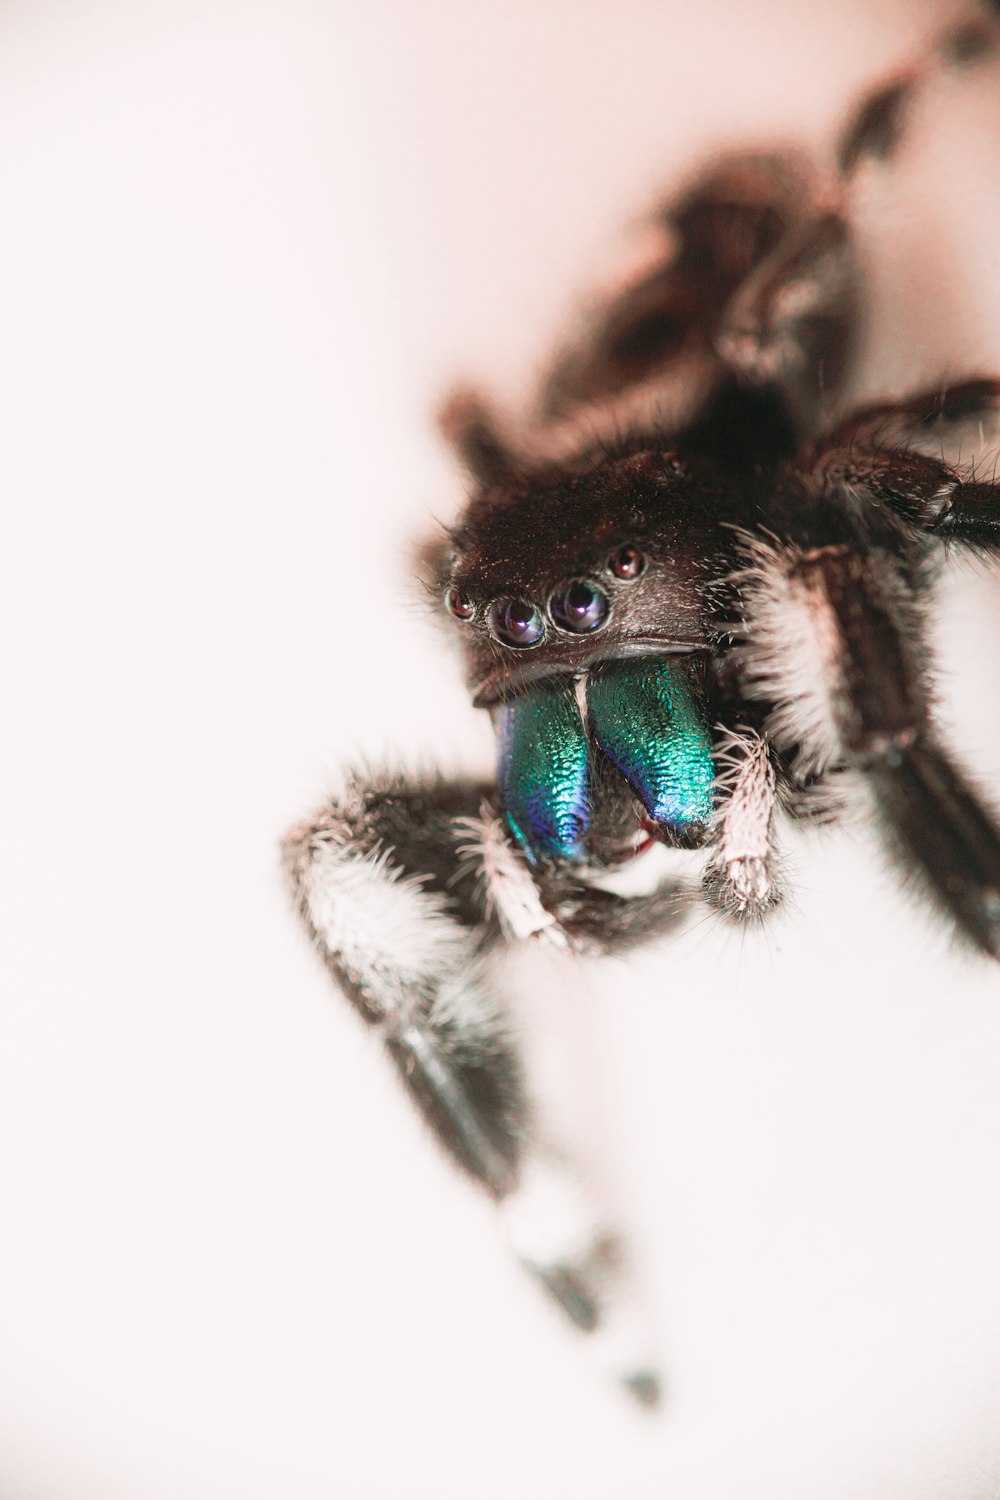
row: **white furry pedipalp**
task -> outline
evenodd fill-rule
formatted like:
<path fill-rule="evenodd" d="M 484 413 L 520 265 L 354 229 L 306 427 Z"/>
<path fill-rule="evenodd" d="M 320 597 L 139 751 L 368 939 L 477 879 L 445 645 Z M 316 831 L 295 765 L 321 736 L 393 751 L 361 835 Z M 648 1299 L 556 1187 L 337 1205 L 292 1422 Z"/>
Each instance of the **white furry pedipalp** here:
<path fill-rule="evenodd" d="M 513 847 L 499 819 L 492 815 L 488 806 L 483 805 L 479 818 L 455 819 L 455 827 L 468 837 L 468 841 L 459 846 L 457 851 L 462 860 L 461 872 L 474 872 L 481 881 L 488 908 L 494 912 L 506 937 L 520 942 L 539 935 L 558 948 L 566 949 L 569 945 L 568 939 L 555 917 L 542 903 L 537 887 L 523 859 Z"/>
<path fill-rule="evenodd" d="M 720 799 L 719 822 L 722 830 L 717 862 L 725 871 L 740 911 L 767 902 L 772 894 L 769 861 L 771 854 L 771 831 L 776 795 L 775 775 L 767 742 L 753 730 L 733 730 L 729 742 L 716 753 L 720 771 L 717 782 Z"/>

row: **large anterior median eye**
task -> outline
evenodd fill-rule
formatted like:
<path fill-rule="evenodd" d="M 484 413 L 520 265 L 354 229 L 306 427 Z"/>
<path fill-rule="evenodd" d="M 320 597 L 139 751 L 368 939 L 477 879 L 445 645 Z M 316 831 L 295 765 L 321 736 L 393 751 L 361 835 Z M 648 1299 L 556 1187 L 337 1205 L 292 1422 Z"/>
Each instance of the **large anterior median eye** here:
<path fill-rule="evenodd" d="M 552 618 L 561 629 L 575 633 L 589 633 L 601 628 L 607 620 L 609 609 L 609 598 L 600 588 L 586 580 L 575 580 L 551 598 L 549 606 Z"/>
<path fill-rule="evenodd" d="M 538 610 L 528 601 L 519 599 L 496 602 L 490 609 L 488 619 L 491 633 L 503 644 L 520 650 L 537 645 L 542 639 L 544 634 L 544 622 Z"/>

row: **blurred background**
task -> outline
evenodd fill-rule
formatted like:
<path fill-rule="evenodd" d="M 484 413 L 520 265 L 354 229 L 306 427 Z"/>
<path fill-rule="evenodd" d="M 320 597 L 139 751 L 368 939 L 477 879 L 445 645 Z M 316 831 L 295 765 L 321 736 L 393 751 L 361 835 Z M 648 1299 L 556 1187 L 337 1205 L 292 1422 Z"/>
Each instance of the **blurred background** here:
<path fill-rule="evenodd" d="M 6 1500 L 376 1500 L 607 1500 L 985 1500 L 1000 1493 L 1000 979 L 903 894 L 864 826 L 787 839 L 796 895 L 764 935 L 699 921 L 672 946 L 586 972 L 539 965 L 521 1000 L 564 1012 L 567 1070 L 578 1064 L 644 1276 L 668 1391 L 659 1417 L 632 1412 L 509 1259 L 486 1203 L 452 1174 L 401 1097 L 373 1039 L 330 986 L 291 914 L 276 860 L 279 835 L 321 799 L 351 758 L 487 769 L 492 731 L 466 704 L 456 664 L 424 617 L 408 560 L 412 539 L 459 509 L 463 483 L 432 432 L 431 411 L 454 378 L 479 381 L 516 415 L 560 332 L 628 226 L 717 148 L 796 141 L 824 164 L 852 99 L 966 10 L 943 0 L 757 0 L 542 0 L 475 6 L 456 0 L 142 0 L 7 0 L 0 13 L 0 466 L 6 521 L 0 571 L 4 703 L 0 967 L 0 1492 Z M 855 207 L 873 309 L 858 393 L 898 393 L 951 374 L 1000 370 L 1000 62 L 932 88 L 899 163 L 869 177 Z M 941 591 L 939 683 L 946 737 L 995 797 L 1000 778 L 1000 585 L 981 564 L 953 563 Z"/>

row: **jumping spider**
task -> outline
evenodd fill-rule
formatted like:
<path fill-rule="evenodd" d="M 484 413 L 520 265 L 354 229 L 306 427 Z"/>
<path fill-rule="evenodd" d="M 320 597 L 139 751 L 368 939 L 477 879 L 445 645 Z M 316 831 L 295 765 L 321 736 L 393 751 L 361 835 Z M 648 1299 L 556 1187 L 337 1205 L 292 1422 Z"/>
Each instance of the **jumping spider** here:
<path fill-rule="evenodd" d="M 286 840 L 286 857 L 303 917 L 333 978 L 382 1037 L 401 1080 L 447 1151 L 507 1211 L 559 1192 L 573 1171 L 546 1155 L 493 965 L 503 947 L 534 939 L 579 953 L 618 952 L 675 929 L 700 892 L 672 878 L 639 895 L 617 892 L 609 873 L 656 843 L 706 851 L 700 897 L 734 921 L 761 919 L 781 898 L 774 832 L 776 808 L 805 816 L 841 781 L 861 787 L 898 857 L 956 929 L 987 955 L 1000 959 L 1000 832 L 936 734 L 929 702 L 926 623 L 935 556 L 948 541 L 995 553 L 1000 542 L 1000 488 L 943 462 L 943 441 L 1000 410 L 1000 379 L 976 377 L 861 410 L 842 409 L 861 322 L 861 277 L 846 208 L 856 175 L 892 158 L 927 80 L 940 70 L 996 61 L 1000 31 L 986 15 L 948 31 L 925 60 L 866 96 L 841 134 L 836 167 L 824 184 L 794 154 L 745 154 L 719 161 L 659 214 L 663 250 L 558 357 L 542 385 L 533 425 L 515 441 L 472 394 L 451 400 L 442 423 L 475 485 L 457 525 L 422 553 L 432 597 L 461 641 L 473 704 L 492 715 L 499 747 L 496 783 L 364 774 Z M 615 1256 L 607 1234 L 570 1212 L 556 1236 L 534 1236 L 528 1209 L 519 1245 L 524 1262 L 579 1328 L 602 1327 L 614 1302 Z M 657 1399 L 656 1372 L 624 1363 L 618 1374 L 645 1403 Z"/>

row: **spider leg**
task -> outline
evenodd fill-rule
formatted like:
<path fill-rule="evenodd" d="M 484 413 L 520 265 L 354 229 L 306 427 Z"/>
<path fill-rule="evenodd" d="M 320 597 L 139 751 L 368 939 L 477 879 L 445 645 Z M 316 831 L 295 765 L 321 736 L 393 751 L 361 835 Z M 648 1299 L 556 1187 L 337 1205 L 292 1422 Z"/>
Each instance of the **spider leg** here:
<path fill-rule="evenodd" d="M 439 431 L 474 481 L 485 488 L 516 475 L 525 463 L 502 431 L 500 422 L 483 397 L 470 388 L 460 387 L 452 392 L 438 411 L 437 419 Z"/>
<path fill-rule="evenodd" d="M 531 1098 L 499 961 L 509 945 L 533 940 L 556 950 L 611 951 L 674 926 L 685 903 L 678 887 L 627 900 L 551 875 L 539 885 L 504 828 L 487 785 L 468 781 L 419 780 L 389 775 L 349 778 L 344 792 L 285 840 L 285 859 L 302 916 L 329 971 L 367 1023 L 379 1032 L 400 1079 L 443 1148 L 495 1201 L 520 1261 L 577 1327 L 591 1334 L 633 1396 L 654 1405 L 659 1385 L 645 1353 L 645 1323 L 620 1237 L 587 1192 L 588 1177 L 552 1131 L 541 1103 Z"/>
<path fill-rule="evenodd" d="M 998 28 L 984 16 L 945 29 L 927 54 L 894 77 L 881 82 L 861 99 L 842 133 L 837 153 L 838 182 L 831 185 L 825 203 L 800 187 L 796 213 L 786 212 L 782 233 L 728 286 L 726 302 L 711 320 L 702 319 L 723 366 L 746 385 L 777 388 L 801 431 L 813 430 L 823 405 L 843 387 L 850 372 L 860 318 L 860 276 L 846 209 L 854 176 L 869 162 L 890 160 L 904 140 L 907 116 L 923 87 L 940 73 L 995 57 L 1000 39 Z"/>
<path fill-rule="evenodd" d="M 726 367 L 749 385 L 777 387 L 802 431 L 814 427 L 823 403 L 842 388 L 850 371 L 860 314 L 860 278 L 845 206 L 853 179 L 867 163 L 890 161 L 904 139 L 908 114 L 925 84 L 944 71 L 973 65 L 996 55 L 1000 37 L 996 27 L 983 15 L 943 30 L 929 52 L 894 77 L 882 81 L 863 97 L 842 131 L 836 155 L 839 183 L 831 187 L 827 202 L 789 223 L 786 232 L 748 272 L 734 293 L 715 331 L 714 344 Z"/>
<path fill-rule="evenodd" d="M 1000 489 L 995 482 L 979 481 L 920 448 L 938 446 L 939 450 L 955 435 L 974 427 L 978 438 L 1000 418 L 1000 380 L 975 378 L 933 393 L 924 393 L 904 401 L 867 407 L 848 418 L 814 448 L 811 458 L 813 476 L 825 491 L 875 497 L 910 522 L 935 535 L 983 549 L 996 550 L 1000 545 Z"/>
<path fill-rule="evenodd" d="M 404 1084 L 449 1154 L 495 1197 L 502 1197 L 514 1184 L 522 1151 L 526 1112 L 519 1063 L 497 998 L 491 991 L 473 893 L 448 884 L 456 865 L 451 820 L 477 805 L 483 788 L 457 783 L 429 787 L 391 777 L 349 781 L 346 793 L 285 839 L 285 857 L 301 913 L 328 969 L 366 1021 L 378 1030 Z"/>
<path fill-rule="evenodd" d="M 859 448 L 892 450 L 902 447 L 908 450 L 927 451 L 930 457 L 941 456 L 942 448 L 962 436 L 981 439 L 1000 422 L 1000 378 L 976 376 L 919 393 L 901 400 L 884 401 L 866 405 L 850 413 L 816 443 L 813 450 L 817 457 L 841 449 Z"/>
<path fill-rule="evenodd" d="M 851 366 L 860 309 L 858 268 L 848 225 L 839 213 L 826 210 L 796 226 L 743 283 L 729 302 L 715 337 L 715 347 L 729 369 L 748 385 L 777 387 L 801 428 L 814 426 L 819 404 L 840 389 Z"/>
<path fill-rule="evenodd" d="M 906 138 L 907 118 L 921 92 L 942 71 L 970 67 L 994 57 L 1000 45 L 1000 34 L 986 12 L 997 13 L 997 5 L 985 4 L 981 16 L 971 16 L 944 29 L 926 54 L 879 83 L 862 97 L 841 133 L 836 153 L 838 170 L 848 180 L 869 162 L 890 162 Z"/>
<path fill-rule="evenodd" d="M 1000 959 L 1000 832 L 961 772 L 937 742 L 929 710 L 920 618 L 901 566 L 889 552 L 841 544 L 806 548 L 760 539 L 747 543 L 751 566 L 744 578 L 748 636 L 746 667 L 751 695 L 776 705 L 767 722 L 767 733 L 807 771 L 845 763 L 864 775 L 888 831 L 891 846 L 958 926 L 980 949 Z"/>
<path fill-rule="evenodd" d="M 619 427 L 637 420 L 663 420 L 676 433 L 721 400 L 724 417 L 714 421 L 715 436 L 727 425 L 729 388 L 734 380 L 744 387 L 773 388 L 800 431 L 815 430 L 822 405 L 838 394 L 850 373 L 860 312 L 860 276 L 848 226 L 848 201 L 856 178 L 867 165 L 891 161 L 905 140 L 908 116 L 922 92 L 940 76 L 990 61 L 1000 49 L 995 3 L 981 13 L 945 27 L 925 53 L 863 94 L 839 135 L 831 179 L 821 193 L 803 162 L 791 153 L 761 152 L 721 158 L 652 218 L 643 258 L 612 286 L 552 365 L 539 396 L 537 422 L 541 429 L 588 409 L 588 420 L 597 423 L 603 403 L 615 401 Z"/>
<path fill-rule="evenodd" d="M 612 290 L 603 308 L 597 309 L 552 368 L 541 393 L 540 412 L 545 422 L 569 415 L 582 406 L 620 396 L 655 380 L 659 403 L 666 405 L 675 386 L 698 399 L 724 373 L 711 339 L 731 295 L 808 211 L 809 188 L 805 164 L 793 155 L 761 153 L 722 158 L 658 213 L 649 227 L 649 249 L 643 263 Z M 678 421 L 684 421 L 683 400 Z"/>

